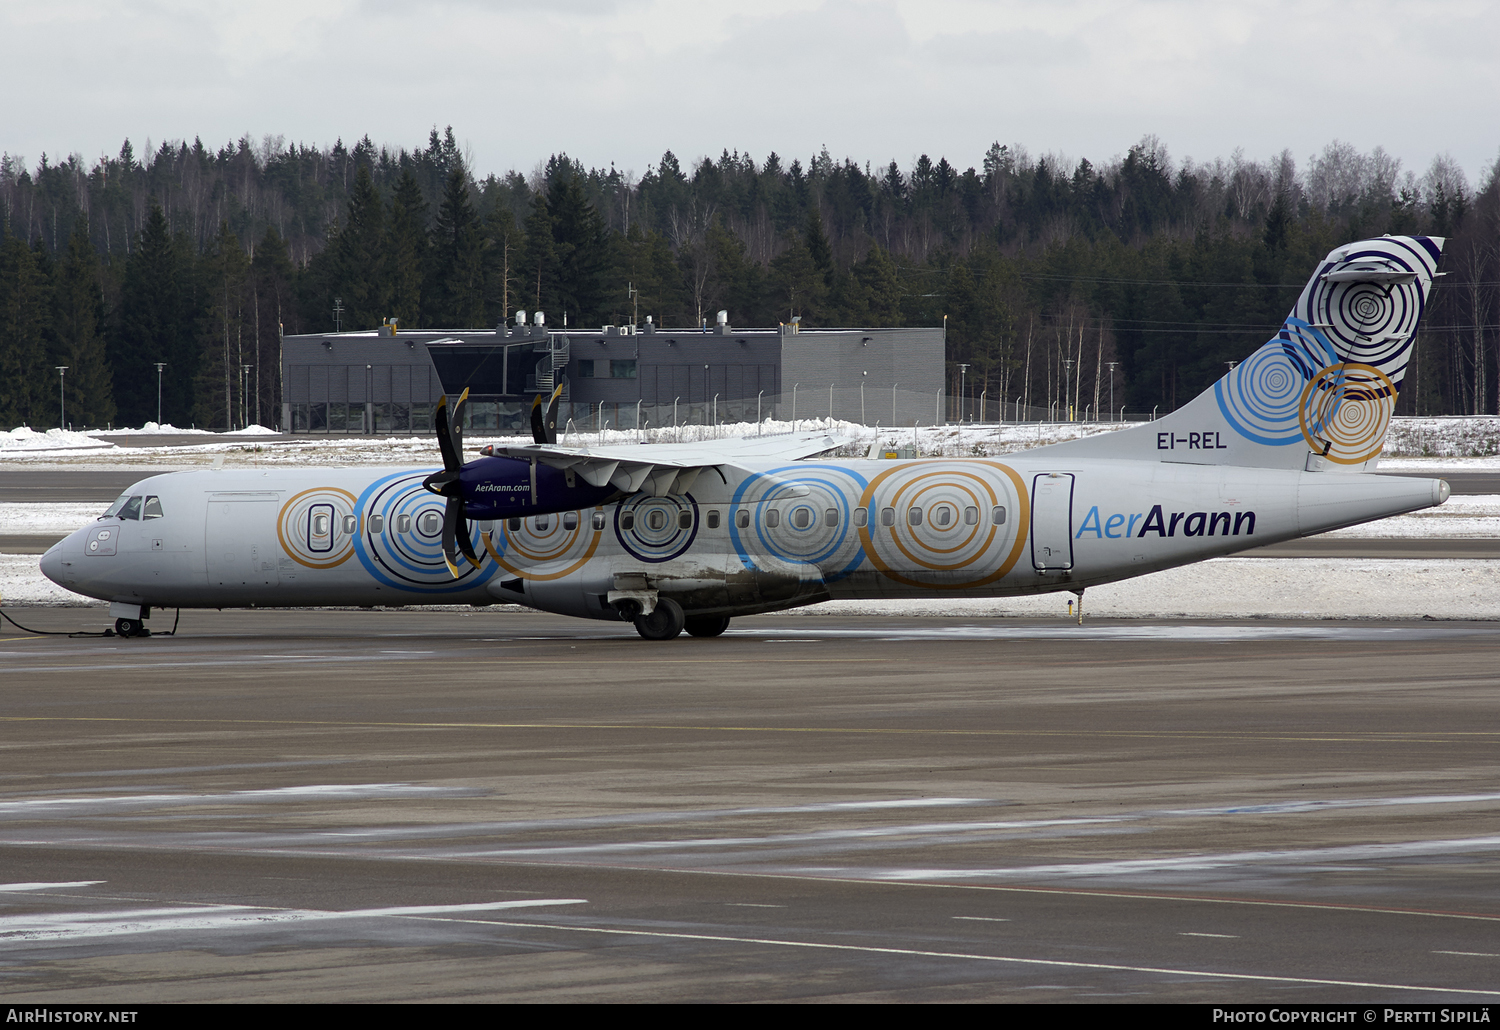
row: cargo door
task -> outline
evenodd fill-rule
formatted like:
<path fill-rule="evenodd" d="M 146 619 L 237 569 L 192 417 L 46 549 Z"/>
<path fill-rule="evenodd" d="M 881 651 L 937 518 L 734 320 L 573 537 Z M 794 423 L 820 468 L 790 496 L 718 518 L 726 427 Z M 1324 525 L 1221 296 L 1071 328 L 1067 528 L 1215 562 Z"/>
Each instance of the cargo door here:
<path fill-rule="evenodd" d="M 278 547 L 276 530 L 279 502 L 276 496 L 216 495 L 210 498 L 205 527 L 205 562 L 208 586 L 232 586 L 261 587 L 278 585 Z"/>

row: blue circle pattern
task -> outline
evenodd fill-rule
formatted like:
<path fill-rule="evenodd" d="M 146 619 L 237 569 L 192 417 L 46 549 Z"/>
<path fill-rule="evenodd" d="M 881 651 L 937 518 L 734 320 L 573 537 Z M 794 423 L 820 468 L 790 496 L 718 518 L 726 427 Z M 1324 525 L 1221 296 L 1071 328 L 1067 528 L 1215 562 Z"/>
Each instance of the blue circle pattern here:
<path fill-rule="evenodd" d="M 851 560 L 843 567 L 822 577 L 827 582 L 839 581 L 854 572 L 866 559 L 852 526 L 852 513 L 859 497 L 851 499 L 837 476 L 856 482 L 861 496 L 869 481 L 845 466 L 797 464 L 750 475 L 739 484 L 731 502 L 731 513 L 746 505 L 754 505 L 752 526 L 760 552 L 790 563 L 820 565 L 839 554 L 849 542 L 855 546 Z M 775 537 L 767 533 L 764 512 L 768 505 L 788 498 L 792 487 L 803 487 L 822 500 L 810 499 L 787 508 Z M 729 527 L 733 546 L 745 569 L 758 569 L 732 514 Z M 807 526 L 798 530 L 791 517 L 798 508 L 808 509 L 811 517 Z M 837 525 L 829 527 L 824 524 L 823 512 L 830 508 L 836 510 Z"/>
<path fill-rule="evenodd" d="M 452 594 L 470 591 L 488 581 L 499 569 L 492 562 L 477 570 L 464 561 L 460 565 L 460 577 L 454 579 L 443 557 L 440 534 L 430 537 L 420 531 L 421 517 L 431 510 L 442 516 L 446 501 L 421 487 L 422 482 L 434 469 L 415 472 L 402 472 L 378 479 L 362 492 L 356 506 L 361 515 L 362 529 L 355 542 L 356 554 L 368 573 L 379 582 L 394 589 L 432 594 Z M 384 516 L 384 533 L 374 534 L 367 528 L 370 515 Z M 403 514 L 411 517 L 411 530 L 404 534 L 396 531 L 396 519 Z M 470 534 L 478 550 L 483 544 L 471 523 Z"/>

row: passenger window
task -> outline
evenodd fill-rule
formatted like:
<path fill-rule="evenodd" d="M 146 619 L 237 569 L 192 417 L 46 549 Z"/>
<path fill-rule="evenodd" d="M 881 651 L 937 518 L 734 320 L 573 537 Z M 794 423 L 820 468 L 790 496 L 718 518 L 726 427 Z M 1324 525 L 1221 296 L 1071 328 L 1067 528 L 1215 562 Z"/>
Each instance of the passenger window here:
<path fill-rule="evenodd" d="M 591 524 L 593 529 L 597 531 L 605 529 L 606 518 L 603 512 L 597 511 L 592 514 Z"/>
<path fill-rule="evenodd" d="M 828 508 L 824 514 L 824 522 L 826 527 L 833 528 L 837 526 L 839 521 L 838 514 L 838 510 L 834 508 Z"/>
<path fill-rule="evenodd" d="M 683 510 L 678 513 L 678 527 L 685 530 L 691 528 L 692 524 L 692 513 L 688 510 Z"/>
<path fill-rule="evenodd" d="M 367 516 L 367 525 L 371 534 L 378 535 L 383 533 L 384 527 L 384 517 L 380 515 Z"/>
<path fill-rule="evenodd" d="M 977 507 L 969 506 L 964 508 L 964 521 L 965 525 L 972 526 L 978 524 L 978 511 Z"/>
<path fill-rule="evenodd" d="M 627 531 L 633 530 L 635 522 L 635 517 L 633 512 L 623 512 L 620 517 L 620 525 L 622 530 Z"/>
<path fill-rule="evenodd" d="M 739 509 L 736 514 L 736 526 L 741 529 L 745 529 L 749 527 L 750 523 L 750 514 L 748 510 L 744 509 Z"/>
<path fill-rule="evenodd" d="M 810 510 L 804 507 L 796 507 L 791 514 L 791 523 L 795 529 L 807 529 L 811 525 L 812 519 L 812 514 Z"/>
<path fill-rule="evenodd" d="M 563 514 L 562 521 L 564 530 L 572 531 L 577 529 L 579 522 L 579 512 L 568 512 Z"/>
<path fill-rule="evenodd" d="M 134 496 L 130 498 L 119 512 L 118 517 L 124 520 L 139 520 L 143 498 L 140 496 Z"/>
<path fill-rule="evenodd" d="M 923 520 L 923 509 L 919 507 L 913 507 L 909 509 L 908 516 L 909 525 L 914 526 L 918 526 L 922 524 Z"/>
<path fill-rule="evenodd" d="M 658 531 L 666 528 L 667 517 L 665 512 L 660 509 L 655 509 L 646 514 L 646 521 L 648 528 L 654 531 Z"/>
<path fill-rule="evenodd" d="M 996 506 L 992 508 L 992 524 L 997 526 L 1006 524 L 1006 508 L 1003 506 Z"/>
<path fill-rule="evenodd" d="M 863 506 L 854 510 L 854 525 L 858 528 L 866 528 L 868 521 L 869 510 Z"/>
<path fill-rule="evenodd" d="M 950 524 L 952 517 L 952 510 L 945 506 L 940 506 L 935 513 L 935 524 L 941 527 L 945 527 Z"/>
<path fill-rule="evenodd" d="M 534 521 L 535 528 L 539 532 L 545 532 L 549 530 L 551 522 L 550 515 L 546 514 L 535 516 Z"/>
<path fill-rule="evenodd" d="M 510 518 L 507 522 L 508 530 L 513 533 L 519 532 L 522 527 L 522 519 L 517 517 L 518 518 Z"/>
<path fill-rule="evenodd" d="M 342 529 L 345 534 L 354 534 L 358 528 L 358 518 L 354 515 L 345 515 L 342 519 Z"/>
<path fill-rule="evenodd" d="M 148 495 L 145 499 L 145 503 L 142 512 L 143 519 L 154 519 L 163 517 L 163 513 L 159 497 L 155 495 Z"/>
<path fill-rule="evenodd" d="M 443 517 L 437 511 L 427 511 L 420 516 L 419 529 L 422 534 L 429 536 L 437 536 L 442 530 Z"/>
<path fill-rule="evenodd" d="M 717 529 L 720 525 L 720 513 L 716 510 L 710 510 L 707 514 L 707 526 L 711 529 Z"/>
<path fill-rule="evenodd" d="M 409 533 L 411 529 L 411 519 L 409 515 L 403 514 L 397 516 L 396 523 L 396 530 L 400 533 Z"/>
<path fill-rule="evenodd" d="M 892 527 L 895 523 L 895 510 L 891 507 L 886 507 L 881 510 L 880 521 L 881 525 L 887 527 Z"/>
<path fill-rule="evenodd" d="M 329 534 L 330 528 L 330 517 L 325 514 L 318 514 L 313 517 L 312 524 L 312 530 L 314 535 L 320 537 L 325 537 Z"/>
<path fill-rule="evenodd" d="M 764 520 L 767 528 L 778 528 L 780 521 L 780 511 L 774 507 L 768 507 L 765 511 Z"/>

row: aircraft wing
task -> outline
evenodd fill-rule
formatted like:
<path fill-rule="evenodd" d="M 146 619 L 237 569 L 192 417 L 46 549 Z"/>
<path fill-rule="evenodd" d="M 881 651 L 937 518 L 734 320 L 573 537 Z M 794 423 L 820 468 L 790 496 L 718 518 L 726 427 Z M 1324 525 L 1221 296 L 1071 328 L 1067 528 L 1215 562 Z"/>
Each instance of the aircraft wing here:
<path fill-rule="evenodd" d="M 644 490 L 655 496 L 686 492 L 703 470 L 753 461 L 790 461 L 817 455 L 847 444 L 848 440 L 828 433 L 796 433 L 673 444 L 654 444 L 583 447 L 530 443 L 488 445 L 480 451 L 483 455 L 535 462 L 575 474 L 596 488 L 610 484 L 627 493 Z"/>

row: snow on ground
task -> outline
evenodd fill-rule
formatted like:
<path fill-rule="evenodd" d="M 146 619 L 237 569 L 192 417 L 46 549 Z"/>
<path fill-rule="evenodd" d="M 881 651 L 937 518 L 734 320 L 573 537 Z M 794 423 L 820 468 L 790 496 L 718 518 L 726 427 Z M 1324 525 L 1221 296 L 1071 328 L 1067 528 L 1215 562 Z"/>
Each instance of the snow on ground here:
<path fill-rule="evenodd" d="M 134 435 L 163 436 L 178 435 L 191 436 L 218 435 L 209 430 L 198 430 L 194 428 L 178 428 L 169 423 L 159 423 L 147 421 L 141 429 L 121 427 L 117 428 L 88 430 L 88 436 L 129 436 Z M 264 430 L 269 433 L 275 430 Z"/>
<path fill-rule="evenodd" d="M 0 503 L 0 535 L 39 535 L 50 534 L 65 535 L 88 524 L 101 516 L 108 507 L 108 503 L 91 502 L 81 503 Z"/>
<path fill-rule="evenodd" d="M 88 433 L 67 431 L 55 428 L 41 432 L 22 426 L 0 434 L 0 453 L 23 452 L 47 452 L 85 448 L 96 449 L 112 447 L 109 443 L 93 439 Z"/>

